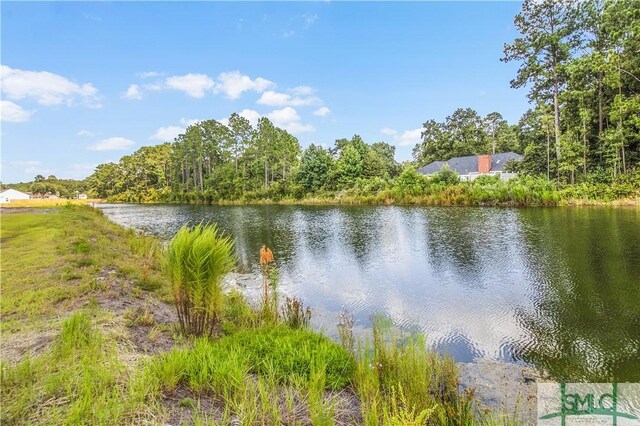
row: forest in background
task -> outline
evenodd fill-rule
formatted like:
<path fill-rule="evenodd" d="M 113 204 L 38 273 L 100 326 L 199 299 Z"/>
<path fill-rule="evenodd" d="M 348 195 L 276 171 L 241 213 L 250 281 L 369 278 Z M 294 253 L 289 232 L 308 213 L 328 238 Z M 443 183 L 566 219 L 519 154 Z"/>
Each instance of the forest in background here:
<path fill-rule="evenodd" d="M 367 202 L 425 202 L 439 204 L 482 204 L 486 203 L 555 204 L 562 199 L 613 199 L 639 196 L 640 176 L 637 170 L 640 159 L 640 1 L 540 1 L 526 0 L 513 21 L 521 36 L 505 45 L 503 61 L 515 61 L 521 65 L 510 85 L 515 88 L 528 87 L 531 107 L 517 123 L 510 124 L 496 111 L 483 117 L 471 108 L 459 108 L 442 122 L 431 119 L 422 124 L 422 141 L 413 148 L 413 161 L 401 164 L 394 161 L 395 147 L 383 141 L 369 144 L 358 135 L 336 140 L 331 149 L 313 144 L 303 150 L 297 138 L 262 117 L 254 128 L 246 118 L 234 113 L 226 126 L 215 120 L 205 120 L 190 126 L 172 142 L 144 147 L 114 163 L 100 164 L 91 176 L 75 185 L 40 176 L 34 183 L 10 185 L 18 189 L 34 191 L 47 184 L 61 192 L 87 191 L 90 195 L 115 201 L 144 202 L 217 202 L 349 197 Z M 523 154 L 524 160 L 509 167 L 521 176 L 510 183 L 489 178 L 461 184 L 455 174 L 446 170 L 430 178 L 420 175 L 415 169 L 437 160 L 447 160 L 451 157 L 513 151 Z"/>

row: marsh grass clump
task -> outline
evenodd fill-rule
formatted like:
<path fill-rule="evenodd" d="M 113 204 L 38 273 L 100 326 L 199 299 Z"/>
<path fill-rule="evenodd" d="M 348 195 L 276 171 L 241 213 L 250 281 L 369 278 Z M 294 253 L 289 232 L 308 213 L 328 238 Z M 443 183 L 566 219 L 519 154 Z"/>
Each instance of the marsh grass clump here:
<path fill-rule="evenodd" d="M 282 307 L 282 315 L 284 323 L 290 327 L 295 329 L 298 328 L 305 328 L 309 326 L 312 313 L 310 306 L 305 308 L 303 303 L 299 298 L 293 297 L 292 298 L 286 297 L 284 305 Z"/>
<path fill-rule="evenodd" d="M 221 283 L 222 278 L 235 267 L 235 260 L 234 245 L 231 238 L 222 236 L 216 225 L 205 225 L 201 224 L 191 228 L 184 226 L 179 230 L 167 246 L 165 254 L 165 266 L 171 281 L 172 291 L 176 306 L 181 329 L 184 334 L 197 336 L 212 335 L 220 320 L 223 297 Z"/>
<path fill-rule="evenodd" d="M 363 416 L 366 424 L 473 424 L 472 396 L 459 393 L 457 368 L 452 358 L 429 351 L 423 336 L 409 336 L 393 335 L 390 320 L 376 315 L 373 319 L 373 342 L 358 345 L 355 387 L 361 400 Z"/>
<path fill-rule="evenodd" d="M 152 378 L 153 387 L 169 393 L 181 385 L 197 393 L 208 392 L 223 398 L 227 404 L 236 405 L 255 388 L 255 379 L 262 379 L 274 389 L 281 385 L 289 385 L 327 389 L 342 389 L 352 381 L 355 366 L 352 357 L 337 344 L 320 334 L 306 330 L 295 330 L 282 325 L 243 330 L 216 340 L 198 339 L 191 349 L 175 349 L 154 359 L 147 367 L 146 376 Z"/>

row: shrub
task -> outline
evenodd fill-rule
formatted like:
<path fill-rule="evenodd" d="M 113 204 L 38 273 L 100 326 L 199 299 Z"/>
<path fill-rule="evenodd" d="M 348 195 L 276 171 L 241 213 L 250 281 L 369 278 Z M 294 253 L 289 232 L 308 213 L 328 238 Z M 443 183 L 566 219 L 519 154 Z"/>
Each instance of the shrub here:
<path fill-rule="evenodd" d="M 457 173 L 449 168 L 448 165 L 445 164 L 439 172 L 435 172 L 431 180 L 434 183 L 443 183 L 446 185 L 451 185 L 459 182 L 459 177 Z"/>
<path fill-rule="evenodd" d="M 173 294 L 181 327 L 183 333 L 199 336 L 213 333 L 214 329 L 218 322 L 221 311 L 222 292 L 221 279 L 235 267 L 235 258 L 233 242 L 229 237 L 223 237 L 218 231 L 217 226 L 200 224 L 192 228 L 184 226 L 179 230 L 167 246 L 165 254 L 166 269 L 171 281 Z"/>

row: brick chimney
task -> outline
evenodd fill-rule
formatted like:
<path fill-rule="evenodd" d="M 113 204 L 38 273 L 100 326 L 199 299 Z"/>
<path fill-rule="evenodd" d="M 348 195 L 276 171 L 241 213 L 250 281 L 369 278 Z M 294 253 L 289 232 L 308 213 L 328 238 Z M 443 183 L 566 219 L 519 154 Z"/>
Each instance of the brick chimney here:
<path fill-rule="evenodd" d="M 492 156 L 490 155 L 479 155 L 477 156 L 478 166 L 478 173 L 483 174 L 487 173 L 491 171 L 492 160 Z"/>

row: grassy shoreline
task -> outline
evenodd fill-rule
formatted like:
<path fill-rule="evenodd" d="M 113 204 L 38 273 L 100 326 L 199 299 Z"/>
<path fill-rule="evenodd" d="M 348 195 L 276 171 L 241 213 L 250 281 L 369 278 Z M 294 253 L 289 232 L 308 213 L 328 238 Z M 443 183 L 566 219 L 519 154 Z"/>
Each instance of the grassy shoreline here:
<path fill-rule="evenodd" d="M 37 208 L 2 215 L 2 401 L 1 416 L 2 424 L 228 424 L 239 420 L 243 424 L 504 424 L 505 417 L 476 413 L 473 396 L 458 389 L 457 368 L 452 359 L 427 351 L 421 338 L 400 339 L 390 334 L 384 319 L 374 324 L 374 338 L 358 345 L 351 338 L 339 344 L 310 329 L 292 328 L 281 321 L 266 320 L 237 293 L 225 294 L 223 322 L 217 338 L 210 339 L 182 338 L 161 266 L 161 253 L 158 241 L 125 229 L 109 221 L 100 211 L 87 206 L 67 206 L 60 208 Z"/>

